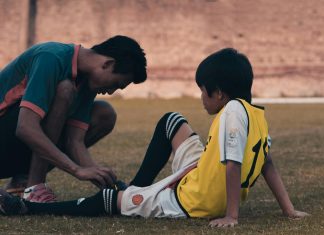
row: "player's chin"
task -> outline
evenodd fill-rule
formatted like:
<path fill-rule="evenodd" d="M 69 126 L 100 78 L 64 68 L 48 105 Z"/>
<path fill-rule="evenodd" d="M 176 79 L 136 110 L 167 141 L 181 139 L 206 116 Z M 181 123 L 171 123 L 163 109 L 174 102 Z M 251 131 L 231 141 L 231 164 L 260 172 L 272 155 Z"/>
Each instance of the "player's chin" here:
<path fill-rule="evenodd" d="M 205 109 L 209 115 L 214 115 L 218 113 L 217 111 L 213 110 L 211 110 L 205 107 Z"/>

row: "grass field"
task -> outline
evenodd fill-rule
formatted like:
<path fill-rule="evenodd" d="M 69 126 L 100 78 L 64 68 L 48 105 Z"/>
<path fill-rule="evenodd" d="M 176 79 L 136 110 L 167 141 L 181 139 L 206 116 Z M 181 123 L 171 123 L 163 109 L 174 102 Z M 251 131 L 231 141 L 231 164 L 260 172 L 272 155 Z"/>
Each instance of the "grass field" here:
<path fill-rule="evenodd" d="M 298 221 L 294 221 L 284 218 L 274 198 L 261 177 L 252 189 L 247 202 L 240 209 L 239 225 L 231 229 L 212 229 L 208 227 L 208 221 L 204 219 L 183 219 L 179 220 L 163 219 L 151 219 L 116 217 L 112 218 L 106 217 L 85 218 L 81 217 L 28 216 L 18 217 L 0 217 L 0 234 L 143 234 L 304 234 L 324 234 L 324 188 L 323 184 L 324 172 L 324 105 L 318 104 L 296 105 L 266 105 L 266 114 L 272 139 L 272 155 L 274 162 L 281 174 L 293 202 L 296 208 L 312 214 L 311 217 Z M 122 180 L 129 181 L 135 173 L 144 155 L 156 122 L 161 115 L 168 111 L 180 111 L 186 116 L 196 132 L 200 134 L 204 141 L 212 119 L 201 107 L 200 100 L 192 99 L 160 100 L 125 100 L 115 99 L 110 101 L 118 112 L 118 119 L 116 127 L 112 134 L 104 139 L 91 149 L 94 158 L 103 165 L 111 166 Z M 72 177 L 55 169 L 48 177 L 48 182 L 57 194 L 60 200 L 73 199 L 83 196 L 89 196 L 98 190 L 89 183 L 78 181 Z M 159 178 L 166 176 L 170 171 L 170 164 L 160 173 Z"/>

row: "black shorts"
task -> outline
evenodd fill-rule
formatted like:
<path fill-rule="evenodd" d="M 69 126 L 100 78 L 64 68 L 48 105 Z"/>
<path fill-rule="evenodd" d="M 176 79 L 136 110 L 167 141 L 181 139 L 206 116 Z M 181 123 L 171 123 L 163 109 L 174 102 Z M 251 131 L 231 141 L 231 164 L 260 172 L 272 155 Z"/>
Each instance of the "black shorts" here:
<path fill-rule="evenodd" d="M 32 151 L 22 141 L 17 138 L 15 134 L 16 130 L 18 117 L 20 108 L 19 107 L 20 102 L 17 103 L 9 107 L 4 115 L 0 116 L 0 178 L 6 178 L 21 174 L 28 174 L 29 169 L 32 155 Z"/>

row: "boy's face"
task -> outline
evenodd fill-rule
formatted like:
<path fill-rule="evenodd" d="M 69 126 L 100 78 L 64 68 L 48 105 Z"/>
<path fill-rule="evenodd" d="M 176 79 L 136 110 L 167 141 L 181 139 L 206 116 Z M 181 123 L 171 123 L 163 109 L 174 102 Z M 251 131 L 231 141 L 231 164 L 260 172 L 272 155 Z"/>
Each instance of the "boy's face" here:
<path fill-rule="evenodd" d="M 133 77 L 132 74 L 123 74 L 115 73 L 113 72 L 114 68 L 114 62 L 108 61 L 107 63 L 100 67 L 92 74 L 92 78 L 88 80 L 89 82 L 89 86 L 90 90 L 97 93 L 98 94 L 104 94 L 109 93 L 107 94 L 112 95 L 115 91 L 119 89 L 123 89 L 129 85 L 133 81 Z"/>
<path fill-rule="evenodd" d="M 209 114 L 211 115 L 216 114 L 221 110 L 228 101 L 229 100 L 227 95 L 221 91 L 219 90 L 213 92 L 211 97 L 208 96 L 208 93 L 205 87 L 203 86 L 201 87 L 200 88 L 201 92 L 201 97 L 203 104 L 204 107 L 208 113 Z"/>

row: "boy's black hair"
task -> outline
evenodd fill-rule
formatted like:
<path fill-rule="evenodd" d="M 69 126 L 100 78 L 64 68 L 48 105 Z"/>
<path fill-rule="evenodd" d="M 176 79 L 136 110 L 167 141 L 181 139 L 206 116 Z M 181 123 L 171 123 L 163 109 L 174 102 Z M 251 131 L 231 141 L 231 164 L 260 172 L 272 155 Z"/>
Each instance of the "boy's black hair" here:
<path fill-rule="evenodd" d="M 253 79 L 253 72 L 252 67 L 248 59 L 245 55 L 240 53 L 236 50 L 231 48 L 226 48 L 212 54 L 202 61 L 198 67 L 196 73 L 196 82 L 199 87 L 205 86 L 209 96 L 211 97 L 212 93 L 218 89 L 224 92 L 228 95 L 230 99 L 239 98 L 243 99 L 250 103 L 251 103 L 251 97 L 252 99 L 251 90 Z"/>
<path fill-rule="evenodd" d="M 147 64 L 144 51 L 137 42 L 133 39 L 125 36 L 117 35 L 101 43 L 102 44 L 94 45 L 91 49 L 97 53 L 102 55 L 111 57 L 115 59 L 114 73 L 127 74 L 132 73 L 134 78 L 133 82 L 136 84 L 141 83 L 145 81 L 147 77 L 146 70 L 146 66 Z"/>

